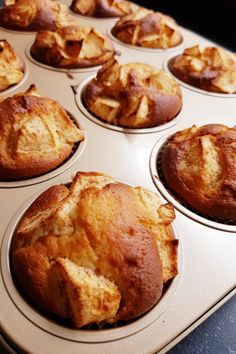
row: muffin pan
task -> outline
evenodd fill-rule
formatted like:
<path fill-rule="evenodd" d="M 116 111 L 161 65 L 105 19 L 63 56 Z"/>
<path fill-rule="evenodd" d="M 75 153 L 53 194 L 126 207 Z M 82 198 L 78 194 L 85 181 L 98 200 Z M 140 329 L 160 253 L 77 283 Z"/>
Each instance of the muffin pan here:
<path fill-rule="evenodd" d="M 130 134 L 124 130 L 117 132 L 89 119 L 86 113 L 77 106 L 80 95 L 80 91 L 89 79 L 87 72 L 75 72 L 71 75 L 34 64 L 25 54 L 28 43 L 33 41 L 35 34 L 22 35 L 18 33 L 4 31 L 1 36 L 10 41 L 29 67 L 30 74 L 17 91 L 22 91 L 34 83 L 43 94 L 60 102 L 79 122 L 87 134 L 82 155 L 59 174 L 53 171 L 50 179 L 38 180 L 33 184 L 28 184 L 5 186 L 0 185 L 0 198 L 5 202 L 1 212 L 1 257 L 0 300 L 3 305 L 0 314 L 0 327 L 3 335 L 19 352 L 42 353 L 75 354 L 79 352 L 89 354 L 94 351 L 99 354 L 120 353 L 120 348 L 126 348 L 127 353 L 164 353 L 200 323 L 231 296 L 236 292 L 236 278 L 235 274 L 236 262 L 236 237 L 234 225 L 215 226 L 216 221 L 211 221 L 214 225 L 188 217 L 180 210 L 173 198 L 176 209 L 176 218 L 174 225 L 180 243 L 179 254 L 179 275 L 174 279 L 158 304 L 145 315 L 133 322 L 116 328 L 96 330 L 92 329 L 80 330 L 73 330 L 42 315 L 24 300 L 16 288 L 11 276 L 9 254 L 12 234 L 22 214 L 32 200 L 49 186 L 71 180 L 71 176 L 78 171 L 100 171 L 128 184 L 142 186 L 155 192 L 159 192 L 152 180 L 152 175 L 156 175 L 155 164 L 157 153 L 167 137 L 177 131 L 195 124 L 222 123 L 231 126 L 235 124 L 235 110 L 236 98 L 221 97 L 217 95 L 201 94 L 182 85 L 183 107 L 176 120 L 176 124 L 166 127 L 165 131 L 159 130 L 151 131 L 147 134 Z M 167 51 L 153 52 L 134 49 L 114 41 L 114 48 L 122 53 L 121 62 L 145 62 L 161 69 L 167 58 Z M 181 27 L 183 38 L 182 47 L 196 44 L 209 45 L 211 42 Z M 112 26 L 111 21 L 97 21 L 97 29 L 105 33 Z M 164 201 L 169 199 L 163 188 L 161 191 Z M 90 19 L 84 19 L 83 23 L 91 24 Z M 150 155 L 152 163 L 149 167 Z"/>

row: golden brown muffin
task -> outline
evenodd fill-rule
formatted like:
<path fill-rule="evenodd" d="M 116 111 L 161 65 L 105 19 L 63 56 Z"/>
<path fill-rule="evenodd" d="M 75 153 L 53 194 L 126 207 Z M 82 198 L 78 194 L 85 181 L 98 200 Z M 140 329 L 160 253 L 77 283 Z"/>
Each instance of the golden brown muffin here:
<path fill-rule="evenodd" d="M 13 85 L 17 84 L 23 79 L 24 73 L 24 65 L 21 59 L 18 57 L 13 48 L 7 41 L 8 40 L 0 40 L 0 91 L 1 91 L 5 90 Z"/>
<path fill-rule="evenodd" d="M 236 93 L 236 53 L 231 53 L 223 49 L 215 47 L 210 47 L 202 48 L 198 45 L 185 49 L 182 54 L 179 55 L 172 60 L 169 65 L 170 69 L 174 74 L 177 77 L 181 80 L 193 86 L 209 91 L 229 94 Z"/>
<path fill-rule="evenodd" d="M 131 13 L 132 11 L 131 4 L 129 1 L 119 0 L 73 0 L 71 5 L 70 7 L 73 12 L 83 15 L 88 16 L 104 18 L 115 17 L 120 17 Z"/>
<path fill-rule="evenodd" d="M 90 111 L 99 118 L 111 124 L 124 127 L 133 128 L 144 128 L 158 126 L 167 122 L 174 118 L 180 110 L 182 105 L 182 97 L 179 85 L 174 81 L 170 75 L 149 65 L 140 63 L 130 63 L 121 65 L 114 59 L 104 65 L 97 74 L 96 78 L 93 79 L 86 88 L 84 94 L 85 105 Z"/>
<path fill-rule="evenodd" d="M 222 219 L 226 221 L 230 220 L 236 223 L 236 128 L 228 128 L 227 126 L 216 124 L 212 124 L 199 127 L 194 126 L 176 133 L 173 136 L 164 148 L 162 155 L 162 167 L 165 181 L 170 189 L 182 200 L 186 202 L 193 208 L 206 216 L 215 217 Z"/>
<path fill-rule="evenodd" d="M 83 139 L 83 134 L 79 128 L 77 128 L 61 105 L 57 102 L 51 99 L 42 96 L 37 92 L 36 88 L 33 84 L 25 93 L 18 93 L 1 101 L 0 106 L 0 180 L 16 180 L 40 175 L 53 169 L 59 165 L 70 155 L 75 144 Z"/>
<path fill-rule="evenodd" d="M 50 0 L 13 0 L 6 6 L 0 9 L 0 26 L 4 27 L 4 28 L 22 31 L 34 31 L 50 29 L 52 30 L 56 28 L 57 24 L 64 21 L 68 21 L 69 17 L 66 6 L 62 4 L 56 3 Z"/>
<path fill-rule="evenodd" d="M 151 48 L 160 48 L 164 49 L 176 46 L 182 42 L 182 37 L 180 33 L 177 25 L 174 19 L 169 16 L 163 14 L 159 12 L 155 12 L 144 8 L 139 8 L 137 11 L 129 15 L 122 17 L 115 25 L 112 29 L 112 34 L 116 37 L 122 42 L 136 46 Z"/>
<path fill-rule="evenodd" d="M 156 194 L 141 187 L 132 187 L 118 182 L 105 174 L 92 172 L 78 172 L 70 186 L 60 185 L 52 186 L 37 198 L 25 213 L 14 235 L 12 253 L 14 272 L 23 289 L 35 303 L 48 312 L 64 318 L 71 318 L 77 328 L 88 324 L 106 322 L 113 323 L 119 320 L 128 320 L 136 318 L 151 309 L 161 297 L 163 285 L 177 274 L 177 250 L 178 242 L 175 238 L 171 224 L 175 216 L 173 207 L 169 205 L 162 205 Z"/>
<path fill-rule="evenodd" d="M 36 38 L 31 48 L 31 55 L 38 61 L 51 66 L 59 68 L 78 68 L 89 67 L 102 64 L 113 57 L 115 53 L 112 45 L 109 39 L 104 36 L 95 29 L 91 27 L 79 26 L 75 24 L 71 24 L 53 31 L 41 31 L 37 33 Z"/>

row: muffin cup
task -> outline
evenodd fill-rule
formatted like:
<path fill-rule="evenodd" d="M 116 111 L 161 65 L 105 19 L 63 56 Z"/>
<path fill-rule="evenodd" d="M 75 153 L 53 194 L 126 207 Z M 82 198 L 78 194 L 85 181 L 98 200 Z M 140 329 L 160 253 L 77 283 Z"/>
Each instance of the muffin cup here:
<path fill-rule="evenodd" d="M 112 17 L 97 17 L 84 15 L 77 13 L 73 11 L 69 8 L 68 10 L 70 14 L 78 18 L 83 19 L 87 21 L 93 21 L 93 20 L 98 22 L 102 22 L 104 21 L 109 24 L 114 24 L 123 16 L 119 17 L 120 16 Z M 139 6 L 136 4 L 131 2 L 132 12 L 135 12 Z"/>
<path fill-rule="evenodd" d="M 177 45 L 173 47 L 165 48 L 148 48 L 125 43 L 120 40 L 115 36 L 114 36 L 112 32 L 112 27 L 111 29 L 107 29 L 107 34 L 110 39 L 115 42 L 122 46 L 139 51 L 142 51 L 151 53 L 155 54 L 156 53 L 167 53 L 165 52 L 175 51 L 182 47 L 184 44 L 184 39 L 182 35 L 182 42 Z"/>
<path fill-rule="evenodd" d="M 236 94 L 220 93 L 204 90 L 197 87 L 191 85 L 183 81 L 174 74 L 171 70 L 171 68 L 170 68 L 173 61 L 178 55 L 182 54 L 182 52 L 176 52 L 176 53 L 169 55 L 164 59 L 163 63 L 163 67 L 165 71 L 171 74 L 180 85 L 188 89 L 196 92 L 201 94 L 218 97 L 221 98 L 236 98 Z"/>
<path fill-rule="evenodd" d="M 0 30 L 6 32 L 14 34 L 25 35 L 33 35 L 37 33 L 37 31 L 31 31 L 17 30 L 5 28 L 0 26 Z"/>
<path fill-rule="evenodd" d="M 92 67 L 74 68 L 59 68 L 48 65 L 36 60 L 31 54 L 30 50 L 33 44 L 33 41 L 32 41 L 28 43 L 25 50 L 25 53 L 27 57 L 30 61 L 36 65 L 45 69 L 54 71 L 66 73 L 70 72 L 75 73 L 83 73 L 97 71 L 101 68 L 101 65 L 91 66 Z"/>
<path fill-rule="evenodd" d="M 187 202 L 181 200 L 174 192 L 170 191 L 164 178 L 161 165 L 162 153 L 165 146 L 173 135 L 173 133 L 170 135 L 165 135 L 164 137 L 157 141 L 151 153 L 150 160 L 150 168 L 151 176 L 156 187 L 163 197 L 175 207 L 179 211 L 186 216 L 195 221 L 206 226 L 216 229 L 236 233 L 236 225 L 231 220 L 223 221 L 221 219 L 211 216 L 204 215 L 197 211 L 192 207 L 187 204 Z"/>
<path fill-rule="evenodd" d="M 29 75 L 29 67 L 27 63 L 23 60 L 21 56 L 17 54 L 17 55 L 23 64 L 24 66 L 24 74 L 21 80 L 21 81 L 16 84 L 12 85 L 6 89 L 2 91 L 0 91 L 0 97 L 3 96 L 5 96 L 9 94 L 20 87 L 20 86 L 24 84 L 27 79 Z"/>
<path fill-rule="evenodd" d="M 11 245 L 14 232 L 24 213 L 32 203 L 42 192 L 42 190 L 29 199 L 17 212 L 10 222 L 4 236 L 1 249 L 1 268 L 5 287 L 9 295 L 17 310 L 18 315 L 21 314 L 33 324 L 33 330 L 35 326 L 48 333 L 59 338 L 77 342 L 91 343 L 108 342 L 126 337 L 138 332 L 149 326 L 163 314 L 171 303 L 174 301 L 174 297 L 180 283 L 182 271 L 183 257 L 183 253 L 180 244 L 178 248 L 178 266 L 179 274 L 172 280 L 167 283 L 164 287 L 162 296 L 156 305 L 145 314 L 138 318 L 126 323 L 117 323 L 114 328 L 104 329 L 99 329 L 98 327 L 90 326 L 85 329 L 77 329 L 71 328 L 62 321 L 57 321 L 43 314 L 43 311 L 38 311 L 30 301 L 27 301 L 22 293 L 18 290 L 11 267 Z M 173 227 L 177 239 L 179 238 L 175 228 Z M 64 181 L 64 184 L 69 185 L 71 182 Z"/>
<path fill-rule="evenodd" d="M 92 79 L 96 77 L 95 75 L 91 75 L 86 79 L 79 84 L 76 90 L 75 97 L 76 103 L 81 112 L 89 119 L 95 123 L 105 128 L 122 133 L 139 134 L 144 134 L 158 132 L 169 128 L 178 123 L 181 118 L 180 112 L 173 119 L 166 123 L 161 125 L 149 128 L 127 128 L 107 123 L 101 119 L 92 114 L 86 107 L 84 101 L 84 92 L 87 86 L 91 81 Z"/>
<path fill-rule="evenodd" d="M 75 144 L 70 155 L 58 166 L 54 168 L 54 169 L 43 174 L 39 176 L 27 178 L 15 181 L 4 181 L 0 180 L 0 188 L 11 188 L 24 187 L 40 183 L 55 177 L 62 173 L 68 169 L 76 163 L 83 151 L 86 141 L 86 132 L 84 127 L 78 119 L 70 113 L 71 112 L 66 111 L 67 113 L 77 126 L 79 128 L 83 131 L 84 135 L 84 140 L 81 141 Z"/>
<path fill-rule="evenodd" d="M 73 11 L 69 8 L 69 11 L 70 15 L 75 16 L 75 18 L 82 20 L 89 21 L 94 21 L 101 22 L 106 21 L 108 23 L 112 23 L 110 24 L 116 23 L 119 19 L 119 17 L 97 17 L 85 15 L 80 14 Z"/>

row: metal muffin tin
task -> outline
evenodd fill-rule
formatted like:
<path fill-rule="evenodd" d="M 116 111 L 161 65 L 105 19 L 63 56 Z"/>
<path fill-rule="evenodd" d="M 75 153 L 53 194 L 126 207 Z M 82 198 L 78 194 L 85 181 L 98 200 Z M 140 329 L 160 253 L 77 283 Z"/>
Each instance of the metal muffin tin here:
<path fill-rule="evenodd" d="M 176 209 L 175 227 L 180 243 L 180 274 L 171 284 L 166 294 L 152 310 L 139 319 L 122 327 L 112 329 L 90 330 L 72 330 L 59 325 L 40 314 L 23 299 L 14 286 L 9 269 L 9 251 L 11 236 L 22 213 L 32 200 L 49 186 L 71 180 L 76 171 L 100 171 L 112 176 L 116 179 L 135 186 L 140 185 L 160 194 L 153 182 L 149 164 L 150 156 L 156 143 L 167 134 L 171 134 L 194 124 L 221 123 L 231 126 L 235 124 L 235 113 L 236 98 L 229 99 L 200 93 L 182 86 L 183 100 L 183 107 L 178 117 L 178 122 L 164 131 L 154 131 L 147 134 L 132 134 L 125 132 L 118 132 L 95 123 L 79 110 L 76 101 L 76 87 L 94 72 L 73 72 L 71 76 L 66 72 L 53 71 L 35 64 L 25 56 L 26 44 L 33 41 L 35 34 L 22 35 L 18 33 L 3 31 L 2 37 L 8 39 L 30 68 L 30 74 L 25 82 L 14 91 L 21 92 L 34 83 L 42 94 L 58 101 L 74 116 L 78 118 L 87 133 L 86 143 L 83 152 L 75 163 L 59 174 L 38 183 L 10 188 L 0 187 L 0 196 L 5 205 L 1 209 L 0 233 L 1 250 L 0 300 L 2 305 L 0 313 L 0 328 L 4 338 L 21 352 L 36 354 L 48 353 L 89 354 L 95 352 L 99 354 L 119 354 L 122 348 L 126 348 L 127 353 L 145 354 L 157 352 L 164 353 L 201 322 L 236 292 L 236 233 L 204 225 L 186 216 Z M 115 50 L 122 52 L 119 62 L 146 62 L 158 68 L 162 67 L 167 55 L 166 51 L 155 52 L 138 51 L 114 41 Z M 209 45 L 211 42 L 181 27 L 185 47 L 196 44 Z M 95 27 L 104 33 L 112 27 L 111 20 L 97 21 Z M 79 23 L 89 25 L 96 23 L 86 17 L 83 22 L 78 19 Z M 161 196 L 163 203 L 167 201 Z M 68 5 L 72 2 L 67 0 Z"/>

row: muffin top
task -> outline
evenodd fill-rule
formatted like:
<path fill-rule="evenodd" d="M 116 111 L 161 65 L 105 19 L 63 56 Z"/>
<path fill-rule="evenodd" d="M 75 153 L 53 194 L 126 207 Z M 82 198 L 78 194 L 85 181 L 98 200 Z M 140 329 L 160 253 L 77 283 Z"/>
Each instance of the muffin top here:
<path fill-rule="evenodd" d="M 174 58 L 170 63 L 170 69 L 175 75 L 183 81 L 192 85 L 208 91 L 231 94 L 236 92 L 236 54 L 217 47 L 203 47 L 197 45 L 185 49 L 183 53 Z"/>
<path fill-rule="evenodd" d="M 159 12 L 155 12 L 141 7 L 136 11 L 129 15 L 122 17 L 115 25 L 112 29 L 113 35 L 123 42 L 131 45 L 149 48 L 160 48 L 164 49 L 174 47 L 182 42 L 182 37 L 180 33 L 177 25 L 174 19 L 169 16 L 163 14 Z"/>
<path fill-rule="evenodd" d="M 4 39 L 5 40 L 0 40 L 0 91 L 6 90 L 8 88 L 20 82 L 22 79 L 24 75 L 24 66 L 22 60 L 18 57 L 13 48 L 8 42 L 8 41 Z"/>
<path fill-rule="evenodd" d="M 219 218 L 225 221 L 231 221 L 236 222 L 236 127 L 230 128 L 224 125 L 214 124 L 210 124 L 199 127 L 195 126 L 183 130 L 174 134 L 164 147 L 162 155 L 162 167 L 165 181 L 170 189 L 180 200 L 185 202 L 194 209 L 206 216 Z"/>
<path fill-rule="evenodd" d="M 7 1 L 6 6 L 0 9 L 0 26 L 10 29 L 22 31 L 35 31 L 47 29 L 55 29 L 58 23 L 69 20 L 69 17 L 66 6 L 55 2 L 50 0 L 14 0 L 12 1 Z"/>
<path fill-rule="evenodd" d="M 79 128 L 77 128 L 64 109 L 59 103 L 51 99 L 42 96 L 37 92 L 36 88 L 33 84 L 27 91 L 1 100 L 0 107 L 0 179 L 5 180 L 16 180 L 40 175 L 53 169 L 59 165 L 70 155 L 75 144 L 83 139 L 83 134 Z"/>
<path fill-rule="evenodd" d="M 26 212 L 16 230 L 13 241 L 12 253 L 14 270 L 21 285 L 30 298 L 45 310 L 63 318 L 71 318 L 75 326 L 79 328 L 91 323 L 113 323 L 119 320 L 131 320 L 150 310 L 159 299 L 162 293 L 163 284 L 177 275 L 177 249 L 178 241 L 175 239 L 171 224 L 175 216 L 173 208 L 169 205 L 162 205 L 157 195 L 141 187 L 132 187 L 117 181 L 103 173 L 81 172 L 75 176 L 71 186 L 59 185 L 51 187 L 38 197 Z"/>
<path fill-rule="evenodd" d="M 107 122 L 119 126 L 133 128 L 144 128 L 156 126 L 166 123 L 176 116 L 180 110 L 182 105 L 182 98 L 179 86 L 171 76 L 162 70 L 158 70 L 150 65 L 139 63 L 120 64 L 114 59 L 104 65 L 99 71 L 95 79 L 92 80 L 86 88 L 84 94 L 85 104 L 90 111 L 98 117 Z"/>
<path fill-rule="evenodd" d="M 42 31 L 38 32 L 31 48 L 31 55 L 38 61 L 51 66 L 61 68 L 80 68 L 103 64 L 114 56 L 115 52 L 109 39 L 103 35 L 94 28 L 86 26 L 80 26 L 74 23 L 70 23 L 54 30 Z"/>
<path fill-rule="evenodd" d="M 121 0 L 86 0 L 88 1 L 80 0 L 73 0 L 71 6 L 70 5 L 71 10 L 75 12 L 76 13 L 87 16 L 106 18 L 113 17 L 120 17 L 128 14 L 132 12 L 132 9 L 131 4 L 129 1 Z"/>

